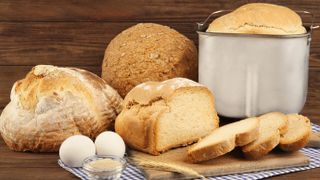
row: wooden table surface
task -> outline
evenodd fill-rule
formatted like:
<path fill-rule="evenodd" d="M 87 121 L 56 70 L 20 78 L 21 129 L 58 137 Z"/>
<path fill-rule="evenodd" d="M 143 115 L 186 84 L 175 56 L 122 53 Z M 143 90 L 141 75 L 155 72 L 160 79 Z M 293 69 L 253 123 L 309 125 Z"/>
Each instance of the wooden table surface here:
<path fill-rule="evenodd" d="M 111 39 L 117 34 L 128 27 L 140 22 L 153 22 L 167 25 L 186 35 L 197 44 L 197 35 L 195 31 L 195 23 L 204 20 L 211 12 L 222 9 L 232 9 L 248 2 L 256 2 L 251 0 L 205 0 L 201 1 L 183 0 L 176 1 L 166 0 L 154 0 L 150 1 L 138 0 L 125 2 L 118 0 L 113 1 L 83 0 L 72 1 L 68 0 L 53 1 L 49 0 L 27 0 L 23 1 L 13 0 L 0 0 L 0 110 L 8 103 L 10 89 L 15 81 L 22 78 L 35 64 L 49 64 L 63 66 L 73 66 L 86 69 L 100 75 L 100 67 L 105 48 Z M 0 137 L 0 179 L 75 179 L 75 177 L 57 165 L 58 155 L 53 153 L 49 154 L 38 154 L 13 152 L 8 149 Z M 307 101 L 302 113 L 310 118 L 313 123 L 320 124 L 320 29 L 313 32 L 310 55 L 309 86 Z M 315 24 L 320 24 L 320 0 L 269 0 L 260 2 L 266 2 L 284 5 L 296 10 L 308 10 L 315 14 Z M 311 170 L 274 177 L 270 179 L 320 179 L 320 168 Z M 310 25 L 311 19 L 303 16 L 303 22 Z"/>

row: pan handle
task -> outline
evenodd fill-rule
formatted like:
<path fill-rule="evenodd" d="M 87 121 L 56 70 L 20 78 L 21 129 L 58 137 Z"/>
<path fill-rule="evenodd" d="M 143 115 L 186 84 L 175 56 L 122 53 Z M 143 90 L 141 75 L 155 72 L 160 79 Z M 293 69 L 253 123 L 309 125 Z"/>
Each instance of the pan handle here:
<path fill-rule="evenodd" d="M 205 26 L 207 23 L 212 17 L 222 13 L 231 12 L 233 11 L 231 10 L 217 10 L 219 11 L 212 12 L 203 22 L 197 23 L 197 30 L 199 31 L 203 31 L 205 27 Z"/>
<path fill-rule="evenodd" d="M 318 29 L 320 26 L 318 25 L 311 25 L 310 28 L 311 30 Z"/>
<path fill-rule="evenodd" d="M 306 14 L 311 16 L 311 21 L 310 30 L 310 34 L 312 34 L 312 32 L 314 29 L 318 29 L 320 26 L 318 25 L 314 25 L 314 14 L 308 11 L 295 11 L 298 13 Z"/>

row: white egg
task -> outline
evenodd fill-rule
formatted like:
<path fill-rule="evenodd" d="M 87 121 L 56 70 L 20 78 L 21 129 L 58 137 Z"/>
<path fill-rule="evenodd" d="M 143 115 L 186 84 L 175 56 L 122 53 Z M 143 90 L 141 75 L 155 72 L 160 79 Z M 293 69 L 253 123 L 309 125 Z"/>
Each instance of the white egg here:
<path fill-rule="evenodd" d="M 59 151 L 59 155 L 61 160 L 67 165 L 71 167 L 81 167 L 82 165 L 83 160 L 88 157 L 91 156 L 95 155 L 95 145 L 93 141 L 88 137 L 81 135 L 75 135 L 66 139 L 61 145 Z"/>
<path fill-rule="evenodd" d="M 98 156 L 99 155 L 111 155 L 121 157 L 123 157 L 125 153 L 125 144 L 121 136 L 114 132 L 109 131 L 105 131 L 107 132 L 104 132 L 99 135 L 98 136 L 95 141 L 95 144 Z"/>

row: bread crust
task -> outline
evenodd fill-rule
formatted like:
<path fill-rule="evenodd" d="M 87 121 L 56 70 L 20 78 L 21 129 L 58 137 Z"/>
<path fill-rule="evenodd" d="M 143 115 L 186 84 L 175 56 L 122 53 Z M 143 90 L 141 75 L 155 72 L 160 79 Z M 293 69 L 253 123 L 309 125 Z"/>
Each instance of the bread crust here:
<path fill-rule="evenodd" d="M 231 151 L 237 146 L 242 146 L 247 144 L 253 141 L 258 137 L 259 129 L 259 122 L 256 118 L 256 126 L 249 130 L 245 132 L 241 133 L 237 133 L 220 142 L 212 144 L 210 144 L 201 148 L 196 148 L 197 144 L 194 144 L 188 151 L 188 160 L 192 162 L 193 163 L 198 163 L 200 162 L 209 160 L 225 154 Z"/>
<path fill-rule="evenodd" d="M 280 135 L 282 135 L 286 133 L 287 133 L 289 127 L 288 122 L 288 118 L 289 117 L 285 116 L 286 120 L 286 123 L 282 126 L 279 128 Z"/>
<path fill-rule="evenodd" d="M 125 30 L 119 34 L 111 41 L 106 49 L 102 65 L 102 73 L 101 77 L 106 80 L 109 84 L 117 90 L 123 98 L 132 88 L 141 83 L 149 81 L 161 81 L 177 77 L 184 77 L 197 81 L 198 71 L 197 49 L 192 41 L 180 33 L 170 27 L 152 23 L 140 23 Z"/>
<path fill-rule="evenodd" d="M 288 131 L 288 119 L 286 115 L 282 113 L 278 112 L 272 112 L 259 116 L 261 117 L 257 117 L 260 119 L 260 130 L 258 131 L 262 131 L 261 130 L 261 128 L 268 128 L 269 132 L 267 133 L 271 134 L 271 136 L 258 144 L 253 144 L 256 142 L 253 142 L 249 144 L 242 147 L 242 150 L 245 156 L 246 157 L 250 159 L 258 159 L 269 153 L 273 149 L 279 144 L 280 140 L 280 136 Z M 282 119 L 276 123 L 274 122 L 267 127 L 263 127 L 261 124 L 264 120 L 265 121 L 267 122 L 273 120 L 271 119 L 276 117 L 276 118 Z M 262 133 L 261 132 L 259 134 L 262 135 Z"/>
<path fill-rule="evenodd" d="M 311 134 L 312 133 L 308 133 L 306 134 L 298 140 L 292 143 L 288 144 L 284 144 L 280 143 L 279 146 L 281 149 L 281 150 L 290 152 L 297 151 L 301 149 L 306 146 L 309 141 Z"/>
<path fill-rule="evenodd" d="M 0 131 L 3 138 L 8 147 L 15 151 L 48 152 L 57 152 L 62 142 L 70 136 L 77 134 L 82 134 L 94 138 L 103 131 L 109 128 L 113 128 L 113 123 L 117 115 L 121 110 L 120 104 L 122 99 L 118 93 L 103 80 L 94 74 L 87 71 L 75 68 L 64 68 L 47 65 L 37 65 L 29 72 L 24 79 L 17 81 L 12 88 L 10 97 L 11 101 L 5 108 L 0 117 Z"/>
<path fill-rule="evenodd" d="M 262 3 L 249 3 L 238 8 L 232 12 L 218 18 L 213 21 L 209 26 L 207 30 L 209 32 L 239 33 L 252 34 L 269 34 L 280 35 L 297 34 L 301 34 L 306 33 L 305 29 L 302 25 L 301 19 L 299 15 L 290 9 L 286 7 L 272 4 Z"/>
<path fill-rule="evenodd" d="M 305 128 L 309 130 L 305 131 L 303 135 L 292 141 L 289 141 L 284 138 L 286 137 L 281 137 L 280 141 L 279 146 L 283 151 L 286 151 L 291 152 L 296 151 L 306 146 L 309 141 L 311 134 L 312 133 L 310 120 L 306 117 L 301 115 L 295 114 L 289 114 L 288 117 L 290 116 L 294 116 L 296 118 L 300 119 L 300 120 L 305 122 L 305 127 L 299 127 L 301 128 Z"/>
<path fill-rule="evenodd" d="M 163 82 L 156 82 L 147 82 L 137 86 L 129 92 L 123 102 L 124 109 L 117 118 L 115 125 L 116 132 L 120 134 L 128 146 L 134 149 L 139 150 L 154 155 L 158 155 L 172 148 L 176 147 L 185 146 L 197 141 L 200 137 L 195 137 L 194 139 L 169 146 L 164 149 L 157 148 L 158 141 L 157 134 L 159 132 L 158 121 L 163 114 L 170 111 L 169 103 L 178 93 L 192 92 L 197 93 L 199 92 L 206 93 L 210 99 L 211 103 L 211 111 L 215 112 L 214 105 L 214 98 L 211 92 L 205 87 L 197 83 L 181 78 L 176 78 Z M 218 127 L 219 121 L 216 113 L 212 115 L 213 126 L 212 129 Z M 140 110 L 133 112 L 132 108 L 134 108 L 136 107 Z M 179 85 L 171 82 L 174 81 L 182 83 Z M 132 127 L 133 125 L 140 128 L 135 128 L 133 132 Z M 146 124 L 141 126 L 143 120 L 145 120 Z M 146 116 L 141 115 L 146 112 Z M 144 135 L 136 135 L 141 133 Z M 160 89 L 157 87 L 163 87 Z M 147 137 L 146 139 L 142 137 Z"/>
<path fill-rule="evenodd" d="M 253 141 L 258 137 L 259 133 L 259 128 L 255 128 L 253 129 L 251 130 L 253 131 L 241 133 L 236 135 L 236 142 L 237 146 L 243 146 L 248 144 Z"/>
<path fill-rule="evenodd" d="M 276 132 L 272 133 L 273 134 L 270 138 L 265 141 L 261 143 L 257 146 L 251 146 L 249 143 L 247 146 L 243 146 L 242 148 L 242 152 L 243 152 L 246 158 L 251 159 L 258 159 L 269 153 L 271 151 L 279 144 L 280 138 L 280 133 L 278 129 Z"/>
<path fill-rule="evenodd" d="M 233 137 L 219 143 L 210 145 L 203 148 L 197 149 L 192 151 L 188 151 L 188 161 L 192 162 L 193 163 L 198 163 L 200 162 L 209 160 L 225 154 L 233 150 L 236 146 L 236 142 L 235 137 Z M 191 146 L 190 150 L 192 148 Z"/>

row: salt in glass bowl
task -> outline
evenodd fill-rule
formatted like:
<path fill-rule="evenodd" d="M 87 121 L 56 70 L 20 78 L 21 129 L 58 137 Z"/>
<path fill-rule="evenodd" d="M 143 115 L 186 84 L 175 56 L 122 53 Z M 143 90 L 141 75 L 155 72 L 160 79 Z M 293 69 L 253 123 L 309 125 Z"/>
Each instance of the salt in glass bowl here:
<path fill-rule="evenodd" d="M 108 180 L 113 180 L 120 179 L 120 177 L 127 164 L 126 159 L 115 156 L 109 156 L 111 155 L 105 156 L 99 155 L 95 155 L 87 158 L 83 161 L 83 168 L 87 174 L 89 178 L 89 179 L 96 180 L 103 180 L 101 179 Z M 101 161 L 99 160 L 111 160 L 115 161 L 115 165 L 110 165 L 99 167 L 94 166 L 95 162 Z"/>

